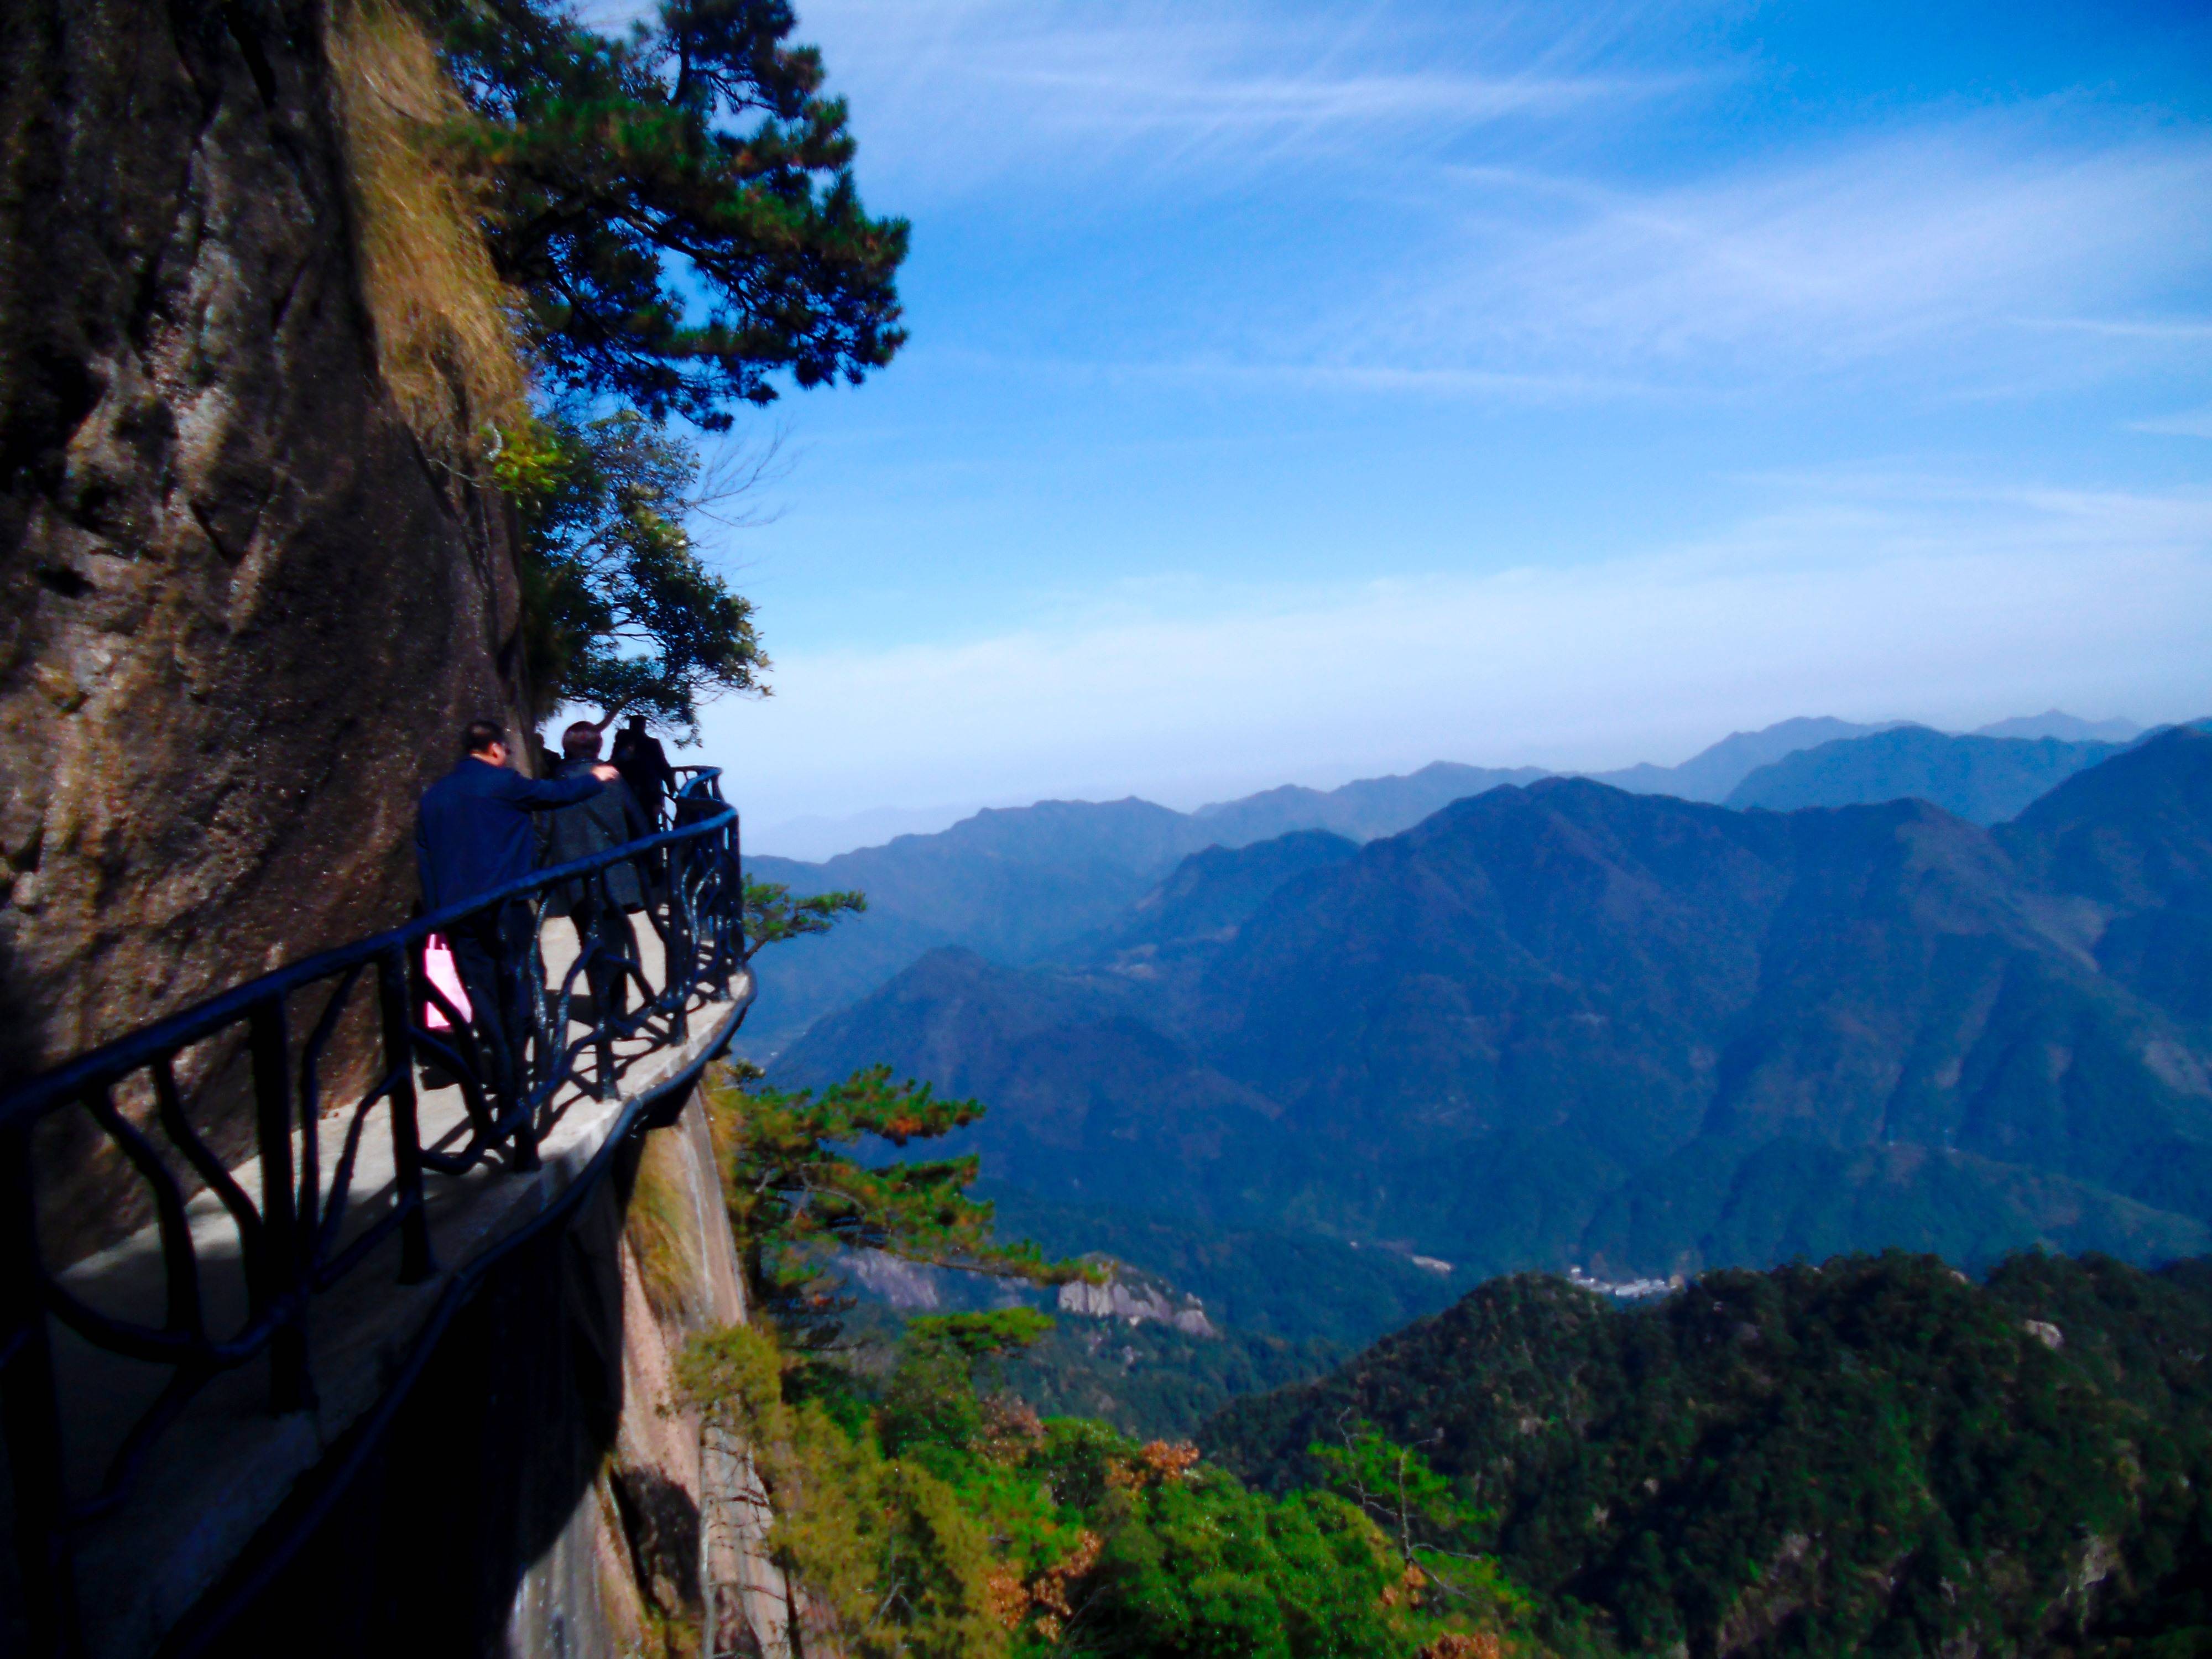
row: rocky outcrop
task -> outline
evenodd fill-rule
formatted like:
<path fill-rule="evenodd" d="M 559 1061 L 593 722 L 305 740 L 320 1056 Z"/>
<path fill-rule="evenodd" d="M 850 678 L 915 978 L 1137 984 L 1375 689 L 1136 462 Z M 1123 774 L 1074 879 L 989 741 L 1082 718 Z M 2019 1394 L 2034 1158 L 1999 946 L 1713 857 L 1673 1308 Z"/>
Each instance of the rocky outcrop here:
<path fill-rule="evenodd" d="M 863 1292 L 893 1309 L 903 1311 L 924 1312 L 938 1310 L 944 1303 L 939 1286 L 940 1271 L 884 1252 L 872 1250 L 852 1251 L 847 1265 L 852 1279 Z"/>
<path fill-rule="evenodd" d="M 0 19 L 0 1072 L 42 1066 L 283 960 L 403 919 L 415 894 L 408 849 L 415 794 L 449 759 L 457 721 L 517 709 L 518 597 L 507 530 L 490 500 L 424 450 L 383 381 L 356 262 L 354 212 L 330 88 L 330 13 L 322 0 L 17 0 Z"/>
<path fill-rule="evenodd" d="M 1119 1319 L 1133 1324 L 1152 1320 L 1194 1336 L 1211 1337 L 1217 1335 L 1199 1298 L 1114 1262 L 1104 1282 L 1071 1281 L 1060 1286 L 1056 1301 L 1061 1312 L 1088 1317 Z"/>

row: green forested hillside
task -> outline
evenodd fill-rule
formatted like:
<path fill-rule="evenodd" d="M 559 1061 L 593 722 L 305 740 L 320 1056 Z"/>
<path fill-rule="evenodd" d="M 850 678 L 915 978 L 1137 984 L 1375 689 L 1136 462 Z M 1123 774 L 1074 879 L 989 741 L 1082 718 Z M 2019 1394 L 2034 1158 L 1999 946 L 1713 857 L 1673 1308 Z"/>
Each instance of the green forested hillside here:
<path fill-rule="evenodd" d="M 1209 1454 L 1261 1488 L 1282 1492 L 1324 1480 L 1328 1448 L 1364 1423 L 1410 1446 L 1494 1510 L 1497 1562 L 1545 1607 L 1553 1638 L 1653 1653 L 2196 1653 L 2212 1650 L 2212 1267 L 2199 1261 L 2152 1274 L 2106 1259 L 2014 1258 L 1978 1285 L 1934 1258 L 1893 1254 L 1759 1272 L 1712 1273 L 1658 1305 L 1624 1309 L 1549 1277 L 1503 1279 L 1369 1350 L 1326 1379 L 1231 1405 L 1203 1433 Z"/>
<path fill-rule="evenodd" d="M 1054 1326 L 1019 1353 L 1006 1358 L 998 1381 L 1005 1395 L 1044 1417 L 1076 1417 L 1097 1420 L 1139 1439 L 1190 1440 L 1206 1421 L 1233 1400 L 1320 1376 L 1350 1356 L 1347 1346 L 1320 1341 L 1291 1342 L 1279 1337 L 1226 1328 L 1195 1334 L 1162 1322 L 1050 1313 L 1047 1299 L 1002 1297 L 963 1309 L 950 1299 L 940 1311 L 909 1314 L 866 1303 L 844 1316 L 842 1337 L 858 1370 L 880 1369 L 912 1322 L 1021 1307 L 1048 1314 Z"/>

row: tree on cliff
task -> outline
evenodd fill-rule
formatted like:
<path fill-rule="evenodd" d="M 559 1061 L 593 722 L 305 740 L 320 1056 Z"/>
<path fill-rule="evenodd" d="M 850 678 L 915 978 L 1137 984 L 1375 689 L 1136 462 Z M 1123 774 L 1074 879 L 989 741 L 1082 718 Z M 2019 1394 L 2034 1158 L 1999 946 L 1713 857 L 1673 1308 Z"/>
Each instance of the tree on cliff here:
<path fill-rule="evenodd" d="M 745 485 L 747 478 L 701 481 L 700 460 L 689 445 L 629 410 L 586 421 L 556 410 L 516 426 L 492 464 L 495 477 L 516 504 L 523 532 L 524 650 L 539 717 L 562 701 L 599 704 L 604 722 L 625 709 L 696 734 L 697 705 L 726 691 L 767 691 L 758 677 L 769 665 L 752 622 L 753 607 L 700 557 L 686 521 Z"/>
<path fill-rule="evenodd" d="M 921 1263 L 1052 1285 L 1087 1275 L 1081 1263 L 1047 1261 L 1034 1243 L 1002 1244 L 994 1237 L 993 1206 L 966 1195 L 980 1172 L 976 1157 L 895 1162 L 866 1161 L 860 1148 L 872 1139 L 902 1149 L 915 1140 L 938 1139 L 978 1121 L 985 1109 L 977 1101 L 940 1099 L 927 1084 L 894 1080 L 887 1066 L 869 1068 L 821 1091 L 792 1093 L 758 1087 L 758 1070 L 740 1065 L 732 1077 L 708 1093 L 710 1119 L 715 1127 L 726 1200 L 746 1279 L 749 1305 L 760 1309 L 798 1347 L 820 1346 L 834 1340 L 848 1301 L 838 1292 L 833 1262 L 842 1250 L 876 1249 Z"/>
<path fill-rule="evenodd" d="M 495 272 L 519 298 L 521 331 L 538 380 L 540 413 L 507 434 L 495 471 L 523 515 L 526 669 L 543 714 L 562 701 L 599 704 L 605 721 L 626 708 L 696 734 L 697 704 L 724 691 L 766 691 L 751 608 L 699 556 L 686 526 L 719 493 L 671 419 L 725 431 L 740 406 L 774 401 L 781 375 L 804 387 L 861 380 L 904 342 L 894 276 L 908 249 L 905 222 L 866 215 L 849 173 L 854 149 L 843 101 L 824 97 L 820 54 L 787 41 L 795 20 L 786 0 L 669 0 L 620 40 L 585 27 L 559 0 L 428 0 L 449 74 L 469 106 L 452 148 L 475 185 L 481 226 Z"/>
<path fill-rule="evenodd" d="M 626 404 L 656 423 L 678 415 L 710 431 L 729 428 L 736 404 L 772 402 L 782 373 L 803 387 L 864 378 L 904 343 L 894 276 L 908 250 L 906 222 L 866 215 L 848 171 L 854 151 L 843 100 L 822 96 L 824 71 L 817 52 L 787 43 L 795 19 L 787 0 L 667 0 L 619 40 L 586 27 L 557 0 L 434 0 L 448 68 L 475 115 L 460 137 L 482 185 L 484 228 L 495 268 L 525 297 L 527 335 L 542 374 L 556 392 Z"/>

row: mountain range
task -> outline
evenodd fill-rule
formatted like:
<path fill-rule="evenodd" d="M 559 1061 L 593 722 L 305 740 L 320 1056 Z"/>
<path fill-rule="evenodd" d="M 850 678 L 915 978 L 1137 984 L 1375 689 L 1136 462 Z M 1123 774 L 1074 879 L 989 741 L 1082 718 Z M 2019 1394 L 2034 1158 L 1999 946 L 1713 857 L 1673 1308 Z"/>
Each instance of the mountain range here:
<path fill-rule="evenodd" d="M 2212 1243 L 2212 736 L 2171 730 L 2077 772 L 2011 821 L 1987 828 L 1923 801 L 1753 812 L 1563 777 L 1498 787 L 1363 845 L 1323 833 L 1200 852 L 1141 888 L 1140 859 L 1165 857 L 1189 821 L 1138 802 L 1076 815 L 1115 831 L 1090 843 L 1127 893 L 1117 918 L 1095 896 L 1038 930 L 978 899 L 970 923 L 1006 954 L 939 946 L 805 1034 L 771 1068 L 774 1082 L 814 1085 L 880 1060 L 994 1108 L 972 1136 L 991 1179 L 1060 1201 L 1190 1215 L 1218 1226 L 1308 1230 L 1436 1257 L 1475 1274 L 1577 1261 L 1617 1277 L 1902 1243 L 1972 1265 L 2032 1243 L 2164 1260 Z M 1006 813 L 939 839 L 1014 830 Z"/>
<path fill-rule="evenodd" d="M 1135 799 L 1103 803 L 1053 801 L 979 812 L 936 834 L 908 835 L 815 863 L 757 854 L 747 860 L 752 877 L 806 894 L 856 887 L 868 893 L 870 909 L 830 935 L 773 957 L 745 1036 L 758 1056 L 774 1055 L 816 1021 L 880 986 L 931 948 L 959 945 L 1010 966 L 1040 961 L 1117 920 L 1188 854 L 1213 845 L 1232 849 L 1309 829 L 1363 842 L 1401 833 L 1455 800 L 1551 775 L 1536 768 L 1500 769 L 1437 763 L 1407 775 L 1362 780 L 1328 792 L 1290 786 L 1183 813 Z M 1978 823 L 2008 817 L 2066 774 L 2112 751 L 2093 746 L 2135 734 L 2130 722 L 2091 723 L 2053 711 L 1960 738 L 1902 725 L 1867 726 L 1827 718 L 1795 720 L 1726 738 L 1675 768 L 1643 765 L 1595 775 L 1595 780 L 1635 793 L 1744 805 L 1838 805 L 1919 795 Z"/>
<path fill-rule="evenodd" d="M 1723 798 L 1729 806 L 1782 811 L 1911 799 L 1929 801 L 1976 823 L 1990 824 L 2011 818 L 2066 778 L 2120 751 L 2123 742 L 1946 734 L 1924 726 L 1905 725 L 1849 739 L 1826 742 L 1790 753 L 1748 774 Z"/>

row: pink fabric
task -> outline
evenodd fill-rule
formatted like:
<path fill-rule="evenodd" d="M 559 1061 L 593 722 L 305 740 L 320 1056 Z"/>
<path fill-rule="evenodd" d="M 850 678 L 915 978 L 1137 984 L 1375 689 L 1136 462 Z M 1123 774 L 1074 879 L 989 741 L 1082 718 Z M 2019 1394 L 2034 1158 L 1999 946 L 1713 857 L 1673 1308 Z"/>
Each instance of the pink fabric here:
<path fill-rule="evenodd" d="M 424 960 L 425 971 L 429 982 L 448 1000 L 465 1019 L 472 1017 L 472 1007 L 464 988 L 452 951 L 441 935 L 433 933 L 427 939 Z M 428 1029 L 434 1030 L 451 1030 L 451 1023 L 435 1002 L 428 1002 L 426 1008 Z"/>

